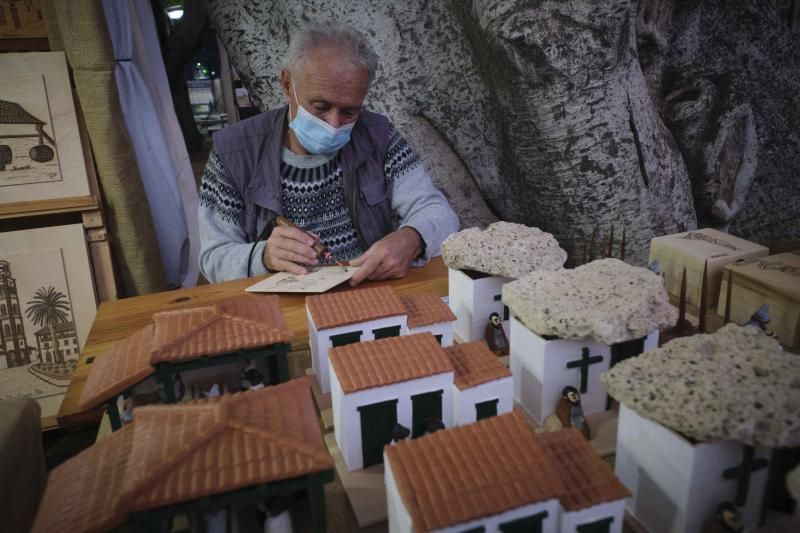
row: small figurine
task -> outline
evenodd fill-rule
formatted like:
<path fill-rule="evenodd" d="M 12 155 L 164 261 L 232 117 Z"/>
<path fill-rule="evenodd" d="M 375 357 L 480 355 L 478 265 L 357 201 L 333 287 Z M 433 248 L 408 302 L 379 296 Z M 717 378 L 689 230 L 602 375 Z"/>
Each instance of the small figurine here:
<path fill-rule="evenodd" d="M 265 512 L 266 516 L 263 529 L 264 533 L 293 533 L 290 511 L 289 510 L 289 502 L 285 496 L 275 496 L 264 502 L 262 508 Z"/>
<path fill-rule="evenodd" d="M 396 445 L 399 441 L 407 439 L 410 435 L 411 431 L 403 425 L 398 423 L 393 427 L 391 436 L 392 438 L 391 444 Z"/>
<path fill-rule="evenodd" d="M 580 394 L 576 388 L 572 386 L 566 386 L 562 391 L 562 396 L 558 404 L 556 411 L 556 418 L 560 421 L 563 428 L 574 427 L 583 433 L 586 440 L 591 440 L 591 431 L 584 417 Z"/>
<path fill-rule="evenodd" d="M 265 387 L 263 374 L 254 366 L 251 366 L 243 370 L 241 381 L 241 390 L 258 390 Z"/>
<path fill-rule="evenodd" d="M 489 318 L 489 321 L 486 327 L 484 337 L 490 349 L 499 357 L 509 355 L 509 344 L 505 332 L 502 327 L 502 321 L 499 314 L 496 312 L 492 312 Z"/>
<path fill-rule="evenodd" d="M 741 514 L 735 506 L 730 502 L 726 501 L 718 505 L 714 516 L 703 528 L 703 533 L 741 533 L 744 529 Z"/>
<path fill-rule="evenodd" d="M 756 327 L 767 337 L 775 337 L 775 334 L 773 330 L 769 329 L 768 325 L 771 320 L 769 314 L 770 304 L 762 304 L 751 316 L 749 321 L 744 325 Z"/>
<path fill-rule="evenodd" d="M 433 417 L 428 419 L 426 423 L 426 427 L 424 435 L 431 434 L 441 430 L 445 429 L 445 426 L 441 419 Z"/>

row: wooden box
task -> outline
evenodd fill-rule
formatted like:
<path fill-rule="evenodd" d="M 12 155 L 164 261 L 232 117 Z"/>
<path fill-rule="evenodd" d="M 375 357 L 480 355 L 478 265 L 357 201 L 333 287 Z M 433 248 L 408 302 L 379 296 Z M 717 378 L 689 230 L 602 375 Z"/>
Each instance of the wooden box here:
<path fill-rule="evenodd" d="M 794 348 L 800 347 L 800 250 L 751 260 L 732 263 L 726 266 L 721 286 L 719 303 L 717 311 L 721 316 L 725 316 L 727 304 L 728 284 L 732 279 L 730 314 L 730 320 L 740 324 L 746 323 L 754 312 L 764 303 L 771 305 L 769 313 L 771 320 L 768 327 L 776 333 L 778 339 L 783 345 Z"/>
<path fill-rule="evenodd" d="M 675 297 L 679 297 L 684 266 L 687 272 L 687 303 L 693 307 L 699 306 L 704 264 L 708 260 L 708 288 L 707 301 L 709 309 L 717 305 L 720 291 L 721 278 L 725 265 L 740 260 L 765 256 L 769 253 L 767 247 L 709 228 L 653 238 L 650 245 L 649 264 L 658 258 L 661 271 L 664 275 L 668 292 Z"/>

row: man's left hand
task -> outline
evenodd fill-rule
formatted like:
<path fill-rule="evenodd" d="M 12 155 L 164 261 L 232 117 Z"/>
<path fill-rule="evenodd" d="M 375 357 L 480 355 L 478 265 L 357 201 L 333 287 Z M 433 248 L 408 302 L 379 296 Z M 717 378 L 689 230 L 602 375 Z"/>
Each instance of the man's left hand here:
<path fill-rule="evenodd" d="M 417 231 L 410 227 L 404 227 L 387 235 L 375 243 L 362 255 L 350 261 L 350 265 L 360 267 L 350 281 L 350 286 L 355 286 L 367 279 L 372 280 L 395 279 L 403 277 L 408 271 L 411 262 L 423 252 L 423 240 Z"/>

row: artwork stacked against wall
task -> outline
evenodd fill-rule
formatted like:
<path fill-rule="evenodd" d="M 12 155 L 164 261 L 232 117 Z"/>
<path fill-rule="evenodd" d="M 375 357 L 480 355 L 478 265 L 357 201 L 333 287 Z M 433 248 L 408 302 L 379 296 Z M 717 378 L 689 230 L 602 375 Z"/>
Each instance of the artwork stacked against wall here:
<path fill-rule="evenodd" d="M 95 315 L 96 307 L 90 267 L 82 224 L 0 233 L 0 400 L 23 396 L 35 398 L 41 406 L 43 420 L 56 415 L 64 394 Z"/>

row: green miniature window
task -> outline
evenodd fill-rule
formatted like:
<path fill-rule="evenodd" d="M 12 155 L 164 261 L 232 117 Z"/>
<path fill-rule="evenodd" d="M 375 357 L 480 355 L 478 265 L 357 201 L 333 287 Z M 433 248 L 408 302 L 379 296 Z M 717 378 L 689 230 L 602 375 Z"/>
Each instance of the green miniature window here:
<path fill-rule="evenodd" d="M 510 318 L 510 311 L 508 306 L 504 306 L 503 311 L 503 319 L 504 321 L 508 321 Z"/>
<path fill-rule="evenodd" d="M 443 335 L 439 334 L 440 335 L 435 335 L 435 338 L 440 345 L 442 344 L 442 341 Z"/>
<path fill-rule="evenodd" d="M 543 520 L 548 516 L 548 511 L 543 511 L 534 515 L 522 518 L 501 524 L 499 526 L 500 531 L 504 533 L 541 533 Z"/>
<path fill-rule="evenodd" d="M 577 526 L 578 533 L 608 533 L 610 529 L 610 526 L 613 521 L 613 517 L 609 517 L 604 519 L 589 523 Z"/>
<path fill-rule="evenodd" d="M 484 533 L 485 531 L 485 527 L 483 526 L 479 526 L 465 530 L 459 533 Z"/>
<path fill-rule="evenodd" d="M 400 332 L 401 326 L 391 326 L 377 329 L 373 330 L 374 337 L 376 340 L 386 338 L 399 336 Z"/>
<path fill-rule="evenodd" d="M 497 294 L 493 296 L 493 301 L 500 301 L 501 299 L 501 294 Z"/>
<path fill-rule="evenodd" d="M 442 400 L 443 390 L 429 392 L 411 396 L 412 404 L 412 439 L 425 434 L 427 429 L 429 420 L 434 419 L 442 420 Z"/>
<path fill-rule="evenodd" d="M 331 341 L 333 347 L 343 346 L 352 343 L 360 342 L 362 331 L 355 331 L 353 332 L 345 333 L 331 336 Z"/>

